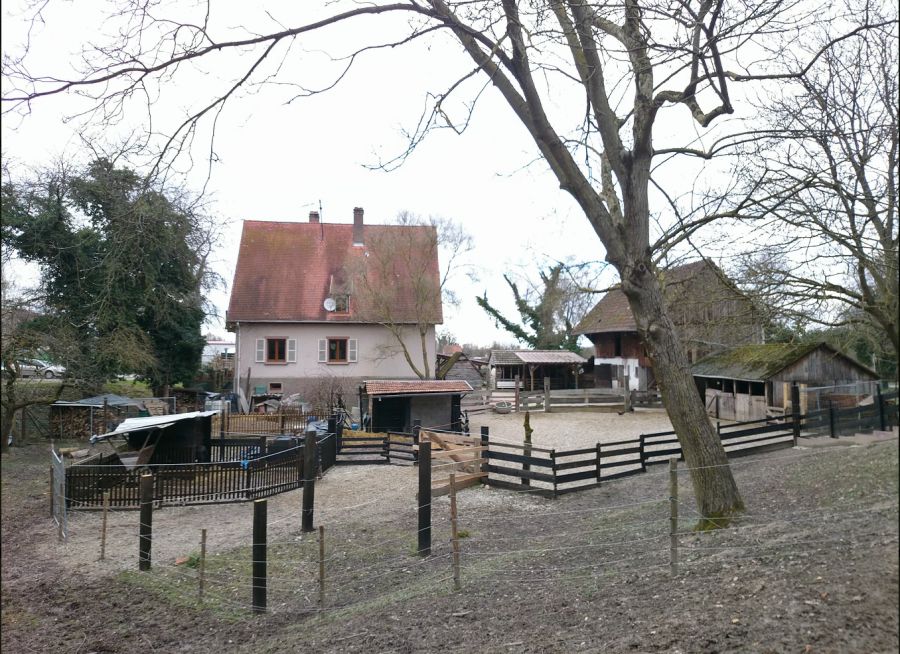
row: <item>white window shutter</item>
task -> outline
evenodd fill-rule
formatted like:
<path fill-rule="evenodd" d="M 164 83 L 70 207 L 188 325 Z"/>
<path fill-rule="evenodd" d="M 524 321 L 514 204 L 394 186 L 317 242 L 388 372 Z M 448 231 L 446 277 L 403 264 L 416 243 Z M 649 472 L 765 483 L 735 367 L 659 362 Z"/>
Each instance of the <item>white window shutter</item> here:
<path fill-rule="evenodd" d="M 348 362 L 357 362 L 358 343 L 357 339 L 348 339 Z"/>
<path fill-rule="evenodd" d="M 287 339 L 287 362 L 291 363 L 295 363 L 297 360 L 297 339 Z"/>
<path fill-rule="evenodd" d="M 265 362 L 265 339 L 256 339 L 256 362 Z"/>
<path fill-rule="evenodd" d="M 327 339 L 319 339 L 318 344 L 318 362 L 327 362 Z"/>

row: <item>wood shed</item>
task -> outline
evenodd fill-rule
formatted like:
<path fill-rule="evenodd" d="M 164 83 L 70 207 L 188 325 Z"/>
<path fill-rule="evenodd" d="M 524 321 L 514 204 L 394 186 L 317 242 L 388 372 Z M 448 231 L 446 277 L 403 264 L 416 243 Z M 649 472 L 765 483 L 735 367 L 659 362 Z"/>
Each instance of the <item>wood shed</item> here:
<path fill-rule="evenodd" d="M 771 343 L 746 345 L 704 358 L 693 366 L 693 374 L 709 414 L 731 420 L 755 420 L 790 411 L 790 385 L 796 381 L 803 389 L 814 387 L 835 387 L 862 382 L 874 382 L 878 380 L 877 373 L 822 341 L 802 344 Z M 801 414 L 807 411 L 807 393 L 801 392 Z"/>
<path fill-rule="evenodd" d="M 92 437 L 90 443 L 107 442 L 114 444 L 119 459 L 126 468 L 145 465 L 182 463 L 209 462 L 211 451 L 211 421 L 216 411 L 200 411 L 179 414 L 130 418 L 125 420 L 110 432 Z"/>
<path fill-rule="evenodd" d="M 469 383 L 463 380 L 367 380 L 360 387 L 360 405 L 366 429 L 373 432 L 385 432 L 390 431 L 410 433 L 417 419 L 423 427 L 456 431 L 460 429 L 462 396 L 473 390 Z"/>

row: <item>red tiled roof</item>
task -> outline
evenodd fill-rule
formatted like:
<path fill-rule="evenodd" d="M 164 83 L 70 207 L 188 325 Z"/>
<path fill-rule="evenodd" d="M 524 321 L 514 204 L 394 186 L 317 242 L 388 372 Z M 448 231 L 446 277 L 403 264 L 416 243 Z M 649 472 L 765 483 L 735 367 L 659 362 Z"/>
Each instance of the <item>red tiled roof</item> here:
<path fill-rule="evenodd" d="M 469 383 L 463 380 L 368 380 L 364 382 L 365 392 L 369 395 L 410 394 L 428 394 L 467 393 L 473 390 Z"/>
<path fill-rule="evenodd" d="M 340 314 L 325 311 L 322 303 L 330 295 L 332 282 L 339 284 L 346 279 L 348 268 L 366 253 L 366 246 L 353 246 L 353 224 L 295 223 L 260 221 L 244 221 L 242 236 L 228 310 L 226 316 L 227 322 L 244 321 L 355 322 L 365 321 L 355 309 L 354 299 L 351 294 L 351 314 Z M 402 256 L 393 262 L 392 278 L 388 281 L 397 291 L 391 306 L 393 322 L 398 323 L 415 323 L 418 313 L 428 318 L 426 322 L 437 324 L 442 323 L 442 312 L 439 294 L 417 313 L 411 271 L 424 271 L 433 277 L 434 284 L 439 287 L 439 270 L 436 252 L 426 261 L 405 260 Z M 364 225 L 364 241 L 371 242 L 391 236 L 390 230 L 433 230 L 426 226 Z"/>

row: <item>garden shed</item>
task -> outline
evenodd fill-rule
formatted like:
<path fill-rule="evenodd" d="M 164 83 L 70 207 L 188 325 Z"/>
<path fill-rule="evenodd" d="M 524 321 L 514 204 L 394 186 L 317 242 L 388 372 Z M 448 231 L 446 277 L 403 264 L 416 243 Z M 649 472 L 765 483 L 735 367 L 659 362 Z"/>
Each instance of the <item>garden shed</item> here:
<path fill-rule="evenodd" d="M 107 431 L 129 417 L 136 417 L 145 406 L 142 400 L 109 393 L 73 401 L 58 401 L 50 405 L 49 420 L 51 435 L 56 438 L 65 439 L 87 439 L 99 432 Z"/>
<path fill-rule="evenodd" d="M 417 419 L 423 427 L 460 431 L 462 396 L 474 390 L 466 380 L 367 380 L 360 387 L 360 405 L 367 431 L 384 432 L 390 431 L 410 433 Z"/>
<path fill-rule="evenodd" d="M 775 343 L 746 345 L 704 358 L 693 366 L 693 374 L 700 393 L 704 397 L 708 413 L 725 419 L 738 420 L 756 420 L 790 411 L 790 385 L 796 381 L 803 391 L 815 388 L 829 388 L 866 383 L 874 384 L 878 379 L 877 373 L 823 342 L 801 344 Z M 801 392 L 801 414 L 807 411 L 807 392 Z M 833 402 L 840 402 L 840 388 L 831 394 Z"/>

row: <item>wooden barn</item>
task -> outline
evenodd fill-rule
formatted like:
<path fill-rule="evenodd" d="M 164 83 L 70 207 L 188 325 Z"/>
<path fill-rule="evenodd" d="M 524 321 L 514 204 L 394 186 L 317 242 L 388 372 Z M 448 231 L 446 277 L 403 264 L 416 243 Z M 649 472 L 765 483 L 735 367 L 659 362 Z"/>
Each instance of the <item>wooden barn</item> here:
<path fill-rule="evenodd" d="M 878 374 L 823 342 L 800 344 L 771 343 L 746 345 L 707 357 L 693 366 L 693 374 L 699 390 L 705 400 L 708 414 L 726 419 L 742 421 L 761 419 L 771 415 L 778 415 L 790 410 L 790 385 L 795 381 L 804 389 L 810 387 L 828 387 L 877 381 Z M 801 413 L 806 413 L 806 393 L 801 391 Z"/>
<path fill-rule="evenodd" d="M 414 424 L 418 419 L 423 428 L 429 428 L 459 431 L 461 422 L 461 397 L 474 389 L 465 380 L 367 380 L 360 387 L 360 404 L 364 418 L 363 422 L 368 432 L 385 432 L 389 431 L 410 433 Z"/>
<path fill-rule="evenodd" d="M 485 384 L 486 361 L 472 359 L 460 351 L 448 355 L 442 354 L 437 354 L 437 364 L 435 378 L 442 380 L 467 381 L 473 389 L 481 389 Z"/>

